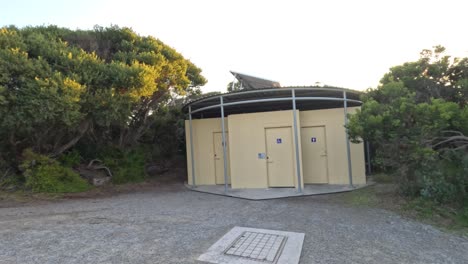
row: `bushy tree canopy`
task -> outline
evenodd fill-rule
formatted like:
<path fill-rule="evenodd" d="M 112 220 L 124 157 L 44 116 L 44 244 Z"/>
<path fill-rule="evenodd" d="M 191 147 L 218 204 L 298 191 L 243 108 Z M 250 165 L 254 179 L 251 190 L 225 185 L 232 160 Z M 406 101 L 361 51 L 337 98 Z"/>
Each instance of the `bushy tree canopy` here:
<path fill-rule="evenodd" d="M 23 149 L 32 147 L 35 151 L 56 156 L 85 138 L 90 142 L 98 142 L 122 147 L 135 145 L 154 120 L 149 117 L 174 94 L 185 95 L 199 92 L 198 88 L 206 83 L 199 68 L 173 49 L 154 37 L 144 37 L 137 34 L 132 29 L 114 26 L 106 28 L 96 26 L 93 30 L 72 30 L 51 26 L 47 27 L 28 27 L 20 29 L 13 27 L 0 28 L 0 152 L 4 159 L 16 159 Z"/>
<path fill-rule="evenodd" d="M 391 68 L 389 73 L 385 74 L 378 88 L 369 90 L 363 96 L 364 103 L 361 110 L 350 117 L 349 132 L 352 140 L 359 141 L 363 139 L 369 141 L 375 149 L 374 165 L 379 169 L 393 172 L 398 176 L 402 187 L 409 193 L 420 193 L 440 201 L 445 200 L 468 199 L 468 106 L 468 58 L 459 59 L 444 55 L 444 47 L 437 46 L 432 50 L 424 50 L 419 60 Z"/>

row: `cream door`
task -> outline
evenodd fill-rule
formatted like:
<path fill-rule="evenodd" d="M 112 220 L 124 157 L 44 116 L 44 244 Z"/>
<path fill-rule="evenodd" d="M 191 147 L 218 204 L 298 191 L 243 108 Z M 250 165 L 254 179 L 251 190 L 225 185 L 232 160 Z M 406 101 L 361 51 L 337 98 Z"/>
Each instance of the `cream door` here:
<path fill-rule="evenodd" d="M 325 126 L 316 126 L 314 127 L 305 127 L 301 128 L 301 144 L 302 152 L 303 178 L 305 184 L 310 183 L 328 183 L 328 173 L 327 150 L 325 132 Z"/>
<path fill-rule="evenodd" d="M 267 165 L 268 183 L 268 187 L 294 187 L 293 145 L 291 127 L 286 127 L 282 128 L 268 128 L 265 130 L 266 138 Z"/>
<path fill-rule="evenodd" d="M 220 132 L 216 132 L 214 133 L 213 134 L 214 151 L 215 169 L 215 180 L 216 184 L 223 184 L 225 183 L 224 178 L 224 161 L 223 159 L 224 155 L 222 141 L 222 133 Z M 228 179 L 228 183 L 232 182 L 231 181 L 230 177 L 229 158 L 229 144 L 226 144 L 227 166 Z M 228 134 L 226 131 L 225 135 L 226 139 L 226 142 L 228 142 Z"/>

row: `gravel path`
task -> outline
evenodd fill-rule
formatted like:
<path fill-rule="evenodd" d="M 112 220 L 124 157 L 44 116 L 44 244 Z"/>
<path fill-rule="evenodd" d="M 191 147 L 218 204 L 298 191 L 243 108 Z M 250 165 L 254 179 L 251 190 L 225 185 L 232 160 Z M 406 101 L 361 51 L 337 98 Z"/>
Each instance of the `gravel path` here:
<path fill-rule="evenodd" d="M 294 198 L 264 201 L 249 201 L 187 191 L 180 184 L 171 189 L 162 189 L 151 192 L 127 194 L 107 198 L 72 200 L 32 206 L 0 209 L 0 264 L 11 263 L 198 263 L 195 259 L 234 226 L 274 229 L 306 233 L 300 263 L 468 263 L 468 238 L 445 233 L 427 225 L 404 219 L 393 213 L 384 210 L 350 207 L 334 202 L 327 202 L 327 196 Z"/>

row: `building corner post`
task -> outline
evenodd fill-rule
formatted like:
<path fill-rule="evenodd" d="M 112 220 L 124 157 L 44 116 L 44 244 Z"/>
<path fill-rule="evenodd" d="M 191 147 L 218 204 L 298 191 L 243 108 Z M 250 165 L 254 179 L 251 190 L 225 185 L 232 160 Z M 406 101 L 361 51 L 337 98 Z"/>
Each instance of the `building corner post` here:
<path fill-rule="evenodd" d="M 296 168 L 297 176 L 298 192 L 302 194 L 302 188 L 301 175 L 300 170 L 301 172 L 301 166 L 299 148 L 298 128 L 296 127 L 298 126 L 296 108 L 296 102 L 295 89 L 292 89 L 292 99 L 293 115 L 294 135 L 295 146 L 296 160 Z"/>
<path fill-rule="evenodd" d="M 368 175 L 371 175 L 372 171 L 371 166 L 371 162 L 370 149 L 370 145 L 369 141 L 365 141 L 366 154 L 367 158 L 367 167 Z"/>
<path fill-rule="evenodd" d="M 348 130 L 347 126 L 348 124 L 348 120 L 347 113 L 348 115 L 347 108 L 347 95 L 346 91 L 343 91 L 344 112 L 345 135 L 346 143 L 347 160 L 348 170 L 349 184 L 351 188 L 354 188 L 353 184 L 352 165 L 351 161 L 350 144 Z"/>
<path fill-rule="evenodd" d="M 226 144 L 225 126 L 224 109 L 223 100 L 223 96 L 220 96 L 221 119 L 222 133 L 222 138 L 223 154 L 224 174 L 224 190 L 226 194 L 228 191 L 228 184 L 227 165 L 227 157 Z"/>
<path fill-rule="evenodd" d="M 192 187 L 194 188 L 196 187 L 195 176 L 195 169 L 194 156 L 193 137 L 192 120 L 192 116 L 191 105 L 189 105 L 189 125 L 190 143 L 191 162 L 192 178 Z"/>

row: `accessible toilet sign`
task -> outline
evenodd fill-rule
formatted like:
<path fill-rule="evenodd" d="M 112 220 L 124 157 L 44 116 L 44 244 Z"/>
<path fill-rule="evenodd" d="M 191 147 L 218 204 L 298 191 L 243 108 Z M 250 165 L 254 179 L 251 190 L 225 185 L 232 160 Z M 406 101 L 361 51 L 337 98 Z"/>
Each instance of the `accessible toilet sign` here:
<path fill-rule="evenodd" d="M 282 143 L 282 139 L 281 138 L 277 138 L 276 140 L 277 144 L 281 144 Z"/>

